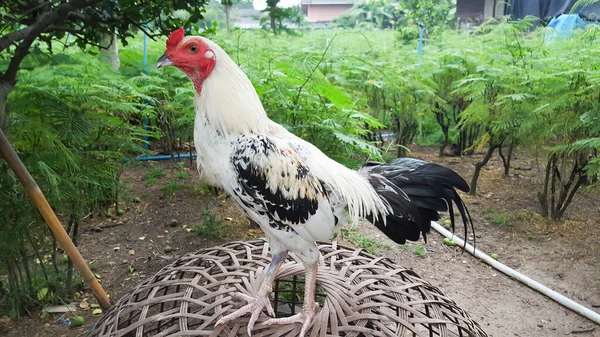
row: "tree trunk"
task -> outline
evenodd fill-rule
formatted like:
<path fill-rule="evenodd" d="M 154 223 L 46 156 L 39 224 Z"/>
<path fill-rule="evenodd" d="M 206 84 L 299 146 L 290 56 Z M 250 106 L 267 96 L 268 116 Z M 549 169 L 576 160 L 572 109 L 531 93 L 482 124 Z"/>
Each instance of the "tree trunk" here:
<path fill-rule="evenodd" d="M 586 178 L 585 179 L 584 169 L 588 162 L 586 158 L 587 154 L 577 154 L 572 160 L 573 165 L 568 180 L 564 184 L 562 179 L 554 180 L 554 181 L 560 190 L 558 198 L 552 209 L 551 215 L 552 221 L 559 221 L 568 207 L 577 191 L 584 182 Z M 554 166 L 558 177 L 560 175 L 557 164 Z"/>
<path fill-rule="evenodd" d="M 29 261 L 25 247 L 23 242 L 22 241 L 19 245 L 19 252 L 22 259 L 22 264 L 24 271 L 27 285 L 27 289 L 31 295 L 32 294 L 35 293 L 34 292 L 32 279 L 30 271 Z"/>
<path fill-rule="evenodd" d="M 224 7 L 225 7 L 226 23 L 227 34 L 229 35 L 231 34 L 230 19 L 230 13 L 231 5 L 227 4 L 225 4 Z"/>
<path fill-rule="evenodd" d="M 466 147 L 466 132 L 463 126 L 459 128 L 457 126 L 458 136 L 457 142 L 459 153 L 460 157 L 461 156 L 464 154 Z"/>
<path fill-rule="evenodd" d="M 4 260 L 8 277 L 8 292 L 12 296 L 8 297 L 11 305 L 13 309 L 13 318 L 19 317 L 20 313 L 22 309 L 22 297 L 21 290 L 19 284 L 18 276 L 14 269 L 14 260 L 6 258 Z"/>
<path fill-rule="evenodd" d="M 397 157 L 406 157 L 408 156 L 408 152 L 406 147 L 400 144 L 399 144 L 397 148 Z"/>
<path fill-rule="evenodd" d="M 507 158 L 505 157 L 503 152 L 502 151 L 503 148 L 502 147 L 503 144 L 499 144 L 501 145 L 498 148 L 498 153 L 502 161 L 504 168 L 504 175 L 507 176 L 508 176 Z"/>
<path fill-rule="evenodd" d="M 67 278 L 66 283 L 67 293 L 70 295 L 74 293 L 73 284 L 73 270 L 74 272 L 73 264 L 71 260 L 72 259 L 68 259 L 67 272 Z M 72 240 L 74 245 L 77 246 L 77 243 L 78 229 L 79 224 L 78 220 L 74 217 L 71 218 L 72 224 L 71 238 Z"/>
<path fill-rule="evenodd" d="M 444 136 L 444 140 L 439 149 L 439 157 L 443 157 L 445 154 L 445 148 L 447 147 L 449 140 L 449 125 L 443 126 L 445 125 L 442 125 L 442 129 Z"/>
<path fill-rule="evenodd" d="M 511 142 L 508 151 L 507 157 L 507 161 L 505 167 L 505 175 L 508 176 L 509 174 L 510 167 L 514 149 L 515 147 L 515 141 L 513 137 L 511 140 Z"/>
<path fill-rule="evenodd" d="M 37 245 L 34 241 L 28 228 L 27 227 L 25 232 L 27 236 L 29 242 L 33 250 L 35 256 L 39 261 L 43 261 L 43 259 L 39 251 L 39 247 Z M 50 284 L 49 279 L 47 274 L 46 269 L 43 263 L 40 263 L 40 267 L 42 272 L 42 275 L 46 283 L 46 284 Z"/>
<path fill-rule="evenodd" d="M 270 25 L 271 29 L 274 33 L 275 34 L 277 33 L 276 28 L 275 14 L 276 10 L 276 6 L 271 6 L 270 9 L 269 17 L 270 21 Z"/>
<path fill-rule="evenodd" d="M 548 203 L 548 199 L 547 197 L 548 193 L 548 189 L 550 180 L 550 176 L 551 168 L 553 162 L 551 156 L 548 160 L 545 171 L 544 183 L 544 187 L 542 192 L 538 192 L 538 197 L 540 204 L 541 210 L 541 214 L 544 218 L 549 216 Z"/>
<path fill-rule="evenodd" d="M 510 166 L 512 154 L 514 147 L 514 138 L 511 138 L 511 141 L 508 150 L 507 156 L 504 156 L 504 154 L 502 151 L 502 144 L 501 143 L 498 149 L 499 156 L 500 156 L 503 163 L 504 169 L 504 174 L 505 176 L 509 176 Z"/>
<path fill-rule="evenodd" d="M 486 154 L 482 161 L 476 163 L 475 166 L 475 171 L 474 171 L 470 186 L 470 195 L 472 196 L 476 196 L 477 190 L 477 184 L 481 169 L 487 164 L 491 157 L 494 151 L 498 146 L 498 145 L 493 144 L 495 145 L 490 145 Z"/>
<path fill-rule="evenodd" d="M 479 127 L 473 126 L 465 127 L 461 126 L 459 130 L 459 138 L 458 143 L 460 150 L 460 155 L 469 155 L 473 154 L 473 145 L 479 133 Z"/>
<path fill-rule="evenodd" d="M 9 124 L 9 111 L 7 103 L 9 93 L 10 93 L 14 86 L 14 85 L 6 81 L 0 80 L 0 129 L 7 131 Z"/>
<path fill-rule="evenodd" d="M 392 116 L 394 122 L 396 126 L 396 140 L 398 144 L 397 151 L 397 157 L 405 157 L 409 154 L 406 147 L 407 141 L 407 132 L 410 132 L 407 127 L 402 125 L 400 119 L 395 115 Z"/>
<path fill-rule="evenodd" d="M 568 193 L 568 197 L 567 198 L 562 204 L 560 208 L 559 208 L 554 212 L 552 217 L 553 221 L 557 221 L 561 219 L 568 206 L 570 205 L 574 196 L 582 184 L 583 184 L 584 180 L 583 176 L 579 176 L 575 185 L 572 190 Z"/>
<path fill-rule="evenodd" d="M 439 149 L 439 157 L 443 157 L 446 146 L 448 145 L 449 137 L 448 133 L 449 133 L 450 120 L 445 109 L 442 109 L 436 102 L 435 106 L 436 110 L 435 114 L 436 116 L 436 120 L 440 126 L 444 135 L 444 140 Z"/>
<path fill-rule="evenodd" d="M 102 36 L 101 43 L 102 48 L 100 48 L 100 57 L 108 63 L 116 72 L 120 67 L 120 62 L 118 50 L 118 43 L 116 35 L 106 35 L 108 34 Z"/>

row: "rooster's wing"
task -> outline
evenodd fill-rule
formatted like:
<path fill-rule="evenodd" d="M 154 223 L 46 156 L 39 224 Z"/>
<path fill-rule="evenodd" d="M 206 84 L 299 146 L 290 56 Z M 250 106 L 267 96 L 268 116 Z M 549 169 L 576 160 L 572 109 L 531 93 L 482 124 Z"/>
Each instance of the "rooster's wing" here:
<path fill-rule="evenodd" d="M 334 228 L 338 221 L 328 197 L 328 190 L 324 183 L 315 176 L 293 149 L 284 142 L 262 135 L 242 136 L 233 142 L 233 149 L 231 160 L 236 176 L 237 187 L 233 190 L 235 195 L 245 210 L 251 213 L 256 213 L 260 226 L 277 230 L 296 233 L 309 241 L 329 240 L 334 232 Z"/>

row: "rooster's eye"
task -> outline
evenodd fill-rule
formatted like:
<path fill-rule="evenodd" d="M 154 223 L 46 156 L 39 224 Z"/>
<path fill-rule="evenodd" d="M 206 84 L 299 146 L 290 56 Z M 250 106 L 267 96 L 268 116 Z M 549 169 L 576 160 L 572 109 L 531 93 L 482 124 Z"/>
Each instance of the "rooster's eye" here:
<path fill-rule="evenodd" d="M 190 52 L 195 53 L 197 53 L 198 49 L 199 48 L 195 45 L 191 45 L 189 48 Z"/>

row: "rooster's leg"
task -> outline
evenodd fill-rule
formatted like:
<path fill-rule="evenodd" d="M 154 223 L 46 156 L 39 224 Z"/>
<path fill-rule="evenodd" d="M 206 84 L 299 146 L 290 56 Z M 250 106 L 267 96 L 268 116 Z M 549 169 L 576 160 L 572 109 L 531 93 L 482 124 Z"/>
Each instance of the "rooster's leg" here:
<path fill-rule="evenodd" d="M 290 317 L 267 320 L 264 324 L 267 325 L 278 325 L 298 323 L 302 324 L 301 333 L 297 336 L 304 337 L 306 333 L 312 324 L 315 316 L 315 313 L 318 308 L 318 304 L 315 303 L 316 277 L 317 275 L 318 263 L 305 263 L 306 272 L 305 277 L 305 290 L 303 307 L 302 312 Z"/>
<path fill-rule="evenodd" d="M 266 308 L 269 314 L 274 317 L 275 313 L 272 307 L 269 296 L 272 290 L 272 285 L 279 269 L 287 257 L 287 251 L 280 251 L 275 253 L 274 254 L 271 263 L 264 276 L 264 278 L 257 292 L 255 297 L 240 293 L 236 293 L 232 295 L 235 299 L 248 302 L 248 304 L 228 315 L 223 317 L 217 321 L 216 325 L 225 324 L 230 321 L 250 313 L 252 314 L 247 327 L 248 335 L 250 336 L 254 325 L 263 309 Z"/>

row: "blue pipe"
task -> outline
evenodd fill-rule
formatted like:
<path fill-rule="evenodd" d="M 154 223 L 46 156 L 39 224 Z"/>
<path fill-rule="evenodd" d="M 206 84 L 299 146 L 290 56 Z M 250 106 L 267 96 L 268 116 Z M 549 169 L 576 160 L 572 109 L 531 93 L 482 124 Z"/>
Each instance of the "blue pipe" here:
<path fill-rule="evenodd" d="M 420 30 L 419 35 L 420 33 L 418 44 L 418 55 L 422 55 L 423 51 L 422 50 L 423 42 L 424 32 L 424 28 L 422 27 L 420 27 Z"/>
<path fill-rule="evenodd" d="M 146 72 L 147 58 L 147 36 L 144 32 L 143 41 L 143 58 L 144 72 L 145 74 L 148 72 Z"/>
<path fill-rule="evenodd" d="M 147 36 L 144 32 L 143 41 L 143 74 L 147 74 L 146 68 L 147 66 Z M 147 116 L 143 116 L 143 127 L 145 131 L 147 131 L 148 125 L 148 121 Z M 148 149 L 148 136 L 144 134 L 144 142 L 145 140 L 144 146 L 147 151 Z"/>
<path fill-rule="evenodd" d="M 172 156 L 170 155 L 157 155 L 153 156 L 149 156 L 137 157 L 136 160 L 141 161 L 152 161 L 167 160 L 172 158 Z M 175 154 L 174 153 L 173 158 L 178 159 L 186 159 L 190 158 L 190 154 Z M 196 157 L 196 154 L 191 154 L 191 157 Z"/>
<path fill-rule="evenodd" d="M 172 158 L 172 156 L 170 155 L 160 155 L 150 156 L 144 155 L 146 156 L 140 156 L 135 158 L 135 160 L 140 161 L 153 161 L 168 160 Z M 175 154 L 174 153 L 173 158 L 178 159 L 187 159 L 191 157 L 193 158 L 196 157 L 196 154 Z M 124 162 L 129 162 L 131 158 L 125 158 Z"/>

